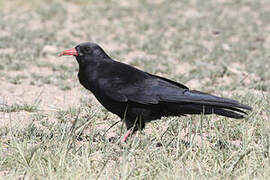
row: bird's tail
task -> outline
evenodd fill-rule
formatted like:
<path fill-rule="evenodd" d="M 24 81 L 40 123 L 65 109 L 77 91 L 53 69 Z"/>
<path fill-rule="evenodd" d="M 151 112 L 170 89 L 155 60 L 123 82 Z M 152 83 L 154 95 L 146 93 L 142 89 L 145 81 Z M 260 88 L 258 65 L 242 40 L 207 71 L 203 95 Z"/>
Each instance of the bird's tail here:
<path fill-rule="evenodd" d="M 187 91 L 184 93 L 186 96 L 186 98 L 184 98 L 184 102 L 182 101 L 176 106 L 169 106 L 169 110 L 172 114 L 176 115 L 195 114 L 215 114 L 227 117 L 238 119 L 244 118 L 244 116 L 247 113 L 243 110 L 251 110 L 253 109 L 249 106 L 242 104 L 237 101 L 230 99 L 215 96 L 197 91 Z"/>

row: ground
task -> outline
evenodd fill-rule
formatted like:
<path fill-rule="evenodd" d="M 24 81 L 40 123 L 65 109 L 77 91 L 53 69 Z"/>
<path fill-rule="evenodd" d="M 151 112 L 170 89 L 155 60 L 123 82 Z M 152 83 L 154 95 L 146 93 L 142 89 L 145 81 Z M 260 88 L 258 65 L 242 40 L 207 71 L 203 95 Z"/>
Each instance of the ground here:
<path fill-rule="evenodd" d="M 40 179 L 194 179 L 202 178 L 225 179 L 267 179 L 270 174 L 269 109 L 270 69 L 270 2 L 266 0 L 257 1 L 251 0 L 193 1 L 146 1 L 142 0 L 134 1 L 114 0 L 72 1 L 54 0 L 44 1 L 32 0 L 26 1 L 15 0 L 11 1 L 0 1 L 0 147 L 0 179 L 19 179 L 23 178 Z M 92 94 L 80 85 L 77 78 L 78 66 L 73 57 L 57 57 L 58 53 L 86 41 L 99 43 L 109 55 L 119 61 L 131 64 L 145 71 L 166 77 L 182 83 L 194 89 L 238 100 L 244 104 L 252 106 L 253 110 L 243 119 L 237 120 L 215 116 L 194 116 L 165 118 L 148 124 L 145 131 L 138 133 L 126 143 L 120 143 L 125 130 L 120 123 L 108 130 L 120 118 L 108 112 L 97 102 Z"/>

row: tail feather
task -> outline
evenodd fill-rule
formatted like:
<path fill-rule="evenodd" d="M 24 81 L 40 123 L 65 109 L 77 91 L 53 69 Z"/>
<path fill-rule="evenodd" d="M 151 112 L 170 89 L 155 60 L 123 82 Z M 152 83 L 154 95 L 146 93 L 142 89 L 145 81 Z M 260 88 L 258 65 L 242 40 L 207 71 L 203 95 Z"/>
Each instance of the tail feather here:
<path fill-rule="evenodd" d="M 225 108 L 239 108 L 247 110 L 251 110 L 253 109 L 249 106 L 242 104 L 235 100 L 220 97 L 205 93 L 197 91 L 187 91 L 185 94 L 190 96 L 192 98 L 196 97 L 199 99 L 196 99 L 198 104 L 203 104 L 215 106 L 219 106 Z"/>
<path fill-rule="evenodd" d="M 244 115 L 248 114 L 244 111 L 233 107 L 227 107 L 227 108 L 215 106 L 208 106 L 208 105 L 189 103 L 191 104 L 184 104 L 176 106 L 175 105 L 167 107 L 167 114 L 168 116 L 173 115 L 177 116 L 191 114 L 203 114 L 207 115 L 208 114 L 215 114 L 231 118 L 239 119 L 244 118 Z"/>
<path fill-rule="evenodd" d="M 244 118 L 244 115 L 228 110 L 217 108 L 215 108 L 214 111 L 215 114 L 223 116 L 237 119 L 241 119 Z"/>
<path fill-rule="evenodd" d="M 169 111 L 169 115 L 193 114 L 215 114 L 227 117 L 238 119 L 244 118 L 244 115 L 248 114 L 243 110 L 251 110 L 253 109 L 249 106 L 242 104 L 237 101 L 231 99 L 223 98 L 204 93 L 196 91 L 186 91 L 188 92 L 184 93 L 187 97 L 185 98 L 186 102 L 182 100 L 181 98 L 182 102 L 167 106 L 167 110 Z"/>

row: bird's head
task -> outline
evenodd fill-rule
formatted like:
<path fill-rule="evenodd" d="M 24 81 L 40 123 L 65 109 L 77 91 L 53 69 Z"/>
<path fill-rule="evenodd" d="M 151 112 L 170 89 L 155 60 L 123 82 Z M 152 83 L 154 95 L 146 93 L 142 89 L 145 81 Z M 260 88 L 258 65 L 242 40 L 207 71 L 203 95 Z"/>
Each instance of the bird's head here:
<path fill-rule="evenodd" d="M 71 55 L 75 56 L 78 62 L 81 63 L 82 63 L 93 60 L 97 60 L 101 58 L 105 58 L 109 57 L 99 45 L 95 43 L 90 42 L 86 42 L 78 45 L 74 48 L 69 49 L 62 52 L 59 56 L 67 55 Z"/>

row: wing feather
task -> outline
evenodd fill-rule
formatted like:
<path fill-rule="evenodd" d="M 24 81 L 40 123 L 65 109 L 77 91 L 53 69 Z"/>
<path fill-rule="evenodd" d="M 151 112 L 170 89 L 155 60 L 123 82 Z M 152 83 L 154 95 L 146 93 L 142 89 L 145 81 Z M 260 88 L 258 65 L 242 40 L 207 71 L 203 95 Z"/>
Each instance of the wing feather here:
<path fill-rule="evenodd" d="M 124 66 L 125 72 L 118 70 L 116 75 L 109 78 L 108 77 L 99 79 L 99 86 L 101 91 L 105 92 L 106 95 L 116 101 L 123 102 L 131 101 L 136 103 L 143 104 L 156 104 L 164 102 L 169 103 L 192 103 L 199 104 L 222 107 L 223 108 L 240 108 L 250 110 L 252 109 L 248 106 L 241 104 L 237 101 L 225 98 L 218 97 L 210 94 L 204 93 L 197 91 L 191 91 L 185 86 L 181 84 L 168 79 L 146 73 L 130 66 Z"/>

